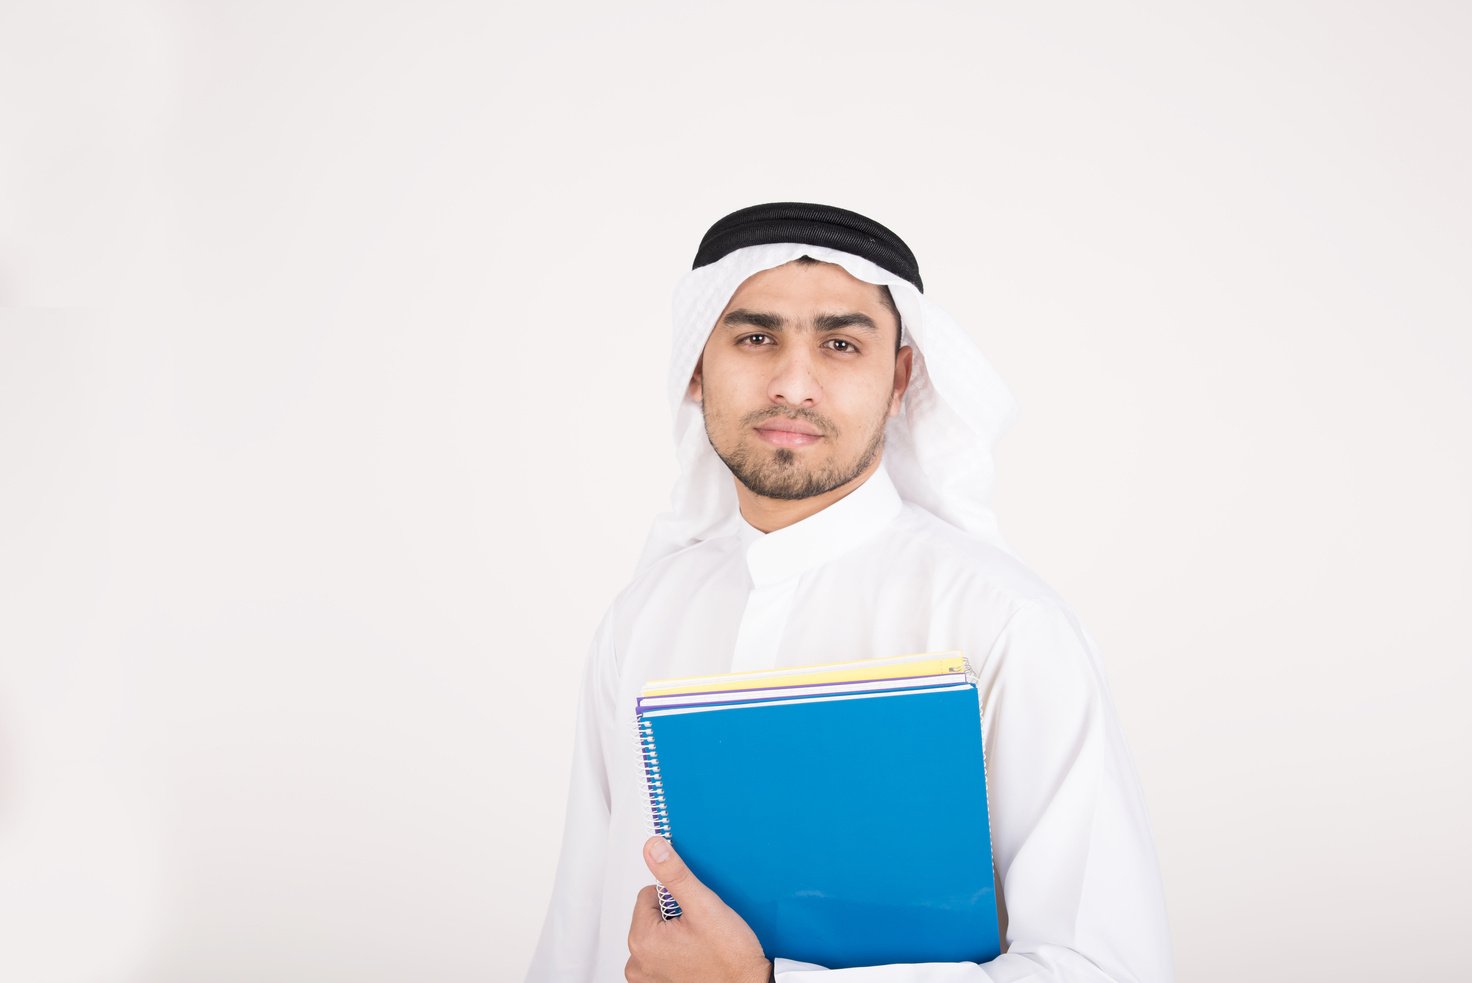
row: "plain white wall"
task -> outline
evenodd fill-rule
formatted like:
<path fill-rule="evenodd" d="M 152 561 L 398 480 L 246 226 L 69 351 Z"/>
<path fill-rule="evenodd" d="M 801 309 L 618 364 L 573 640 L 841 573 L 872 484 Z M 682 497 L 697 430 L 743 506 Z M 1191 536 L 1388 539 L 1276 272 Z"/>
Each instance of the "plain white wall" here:
<path fill-rule="evenodd" d="M 663 396 L 669 291 L 711 220 L 767 199 L 828 201 L 870 214 L 899 231 L 918 252 L 931 294 L 958 317 L 1015 390 L 1023 415 L 1001 446 L 997 510 L 1016 550 L 1075 605 L 1100 645 L 1156 825 L 1182 981 L 1447 979 L 1469 912 L 1468 659 L 1472 654 L 1472 238 L 1469 7 L 1458 3 L 806 4 L 293 3 L 17 4 L 0 14 L 0 611 L 0 977 L 23 982 L 513 981 L 524 971 L 548 894 L 560 831 L 578 670 L 596 619 L 626 577 L 673 477 Z"/>

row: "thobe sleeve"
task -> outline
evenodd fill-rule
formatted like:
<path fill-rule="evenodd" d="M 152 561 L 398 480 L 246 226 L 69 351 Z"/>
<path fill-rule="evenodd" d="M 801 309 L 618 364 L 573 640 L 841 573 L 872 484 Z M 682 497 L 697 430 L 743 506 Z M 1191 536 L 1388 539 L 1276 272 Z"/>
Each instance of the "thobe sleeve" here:
<path fill-rule="evenodd" d="M 530 983 L 592 980 L 596 958 L 601 910 L 602 888 L 611 802 L 604 750 L 609 738 L 617 670 L 611 635 L 612 609 L 595 632 L 584 674 L 578 706 L 569 792 L 561 851 L 552 895 L 526 980 Z"/>
<path fill-rule="evenodd" d="M 834 970 L 778 959 L 776 965 L 779 983 L 1035 983 L 1168 983 L 1172 977 L 1169 939 L 1158 866 L 1139 785 L 1090 639 L 1066 608 L 1054 602 L 1030 600 L 1019 603 L 989 653 L 984 721 L 994 859 L 1005 917 L 1003 955 L 986 963 L 928 963 Z"/>

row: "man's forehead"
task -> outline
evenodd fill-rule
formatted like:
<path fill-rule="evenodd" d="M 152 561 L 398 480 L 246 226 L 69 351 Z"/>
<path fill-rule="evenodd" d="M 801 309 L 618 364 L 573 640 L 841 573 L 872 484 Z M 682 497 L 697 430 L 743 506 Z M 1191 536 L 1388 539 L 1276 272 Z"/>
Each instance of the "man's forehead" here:
<path fill-rule="evenodd" d="M 798 306 L 818 306 L 836 304 L 861 307 L 886 306 L 882 287 L 855 277 L 840 265 L 804 258 L 758 272 L 747 278 L 734 292 L 726 305 L 727 309 L 757 301 Z"/>

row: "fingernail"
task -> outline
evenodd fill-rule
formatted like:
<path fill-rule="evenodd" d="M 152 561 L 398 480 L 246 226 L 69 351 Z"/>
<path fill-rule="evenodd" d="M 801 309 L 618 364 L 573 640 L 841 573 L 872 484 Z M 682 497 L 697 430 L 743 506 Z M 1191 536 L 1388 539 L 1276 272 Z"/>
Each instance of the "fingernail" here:
<path fill-rule="evenodd" d="M 670 849 L 667 843 L 663 839 L 659 839 L 650 849 L 650 857 L 657 863 L 661 863 L 670 858 Z"/>

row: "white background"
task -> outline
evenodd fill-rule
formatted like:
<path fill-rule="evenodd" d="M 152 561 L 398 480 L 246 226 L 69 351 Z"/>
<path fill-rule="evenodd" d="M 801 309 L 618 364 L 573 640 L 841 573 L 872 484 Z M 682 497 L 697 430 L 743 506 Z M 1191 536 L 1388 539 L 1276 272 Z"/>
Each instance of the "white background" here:
<path fill-rule="evenodd" d="M 1100 647 L 1153 813 L 1182 981 L 1449 979 L 1465 971 L 1472 570 L 1471 16 L 1465 3 L 790 3 L 522 5 L 296 1 L 237 3 L 6 3 L 0 13 L 0 618 L 0 977 L 15 982 L 514 981 L 525 969 L 548 895 L 560 832 L 578 671 L 597 618 L 627 576 L 673 478 L 664 390 L 669 292 L 710 221 L 768 199 L 832 202 L 879 218 L 915 247 L 932 297 L 958 317 L 1016 392 L 1023 414 L 999 448 L 998 514 L 1015 550 L 1077 608 Z"/>

